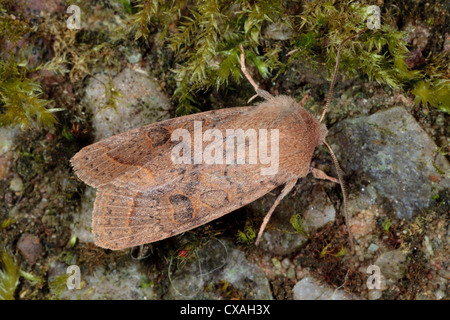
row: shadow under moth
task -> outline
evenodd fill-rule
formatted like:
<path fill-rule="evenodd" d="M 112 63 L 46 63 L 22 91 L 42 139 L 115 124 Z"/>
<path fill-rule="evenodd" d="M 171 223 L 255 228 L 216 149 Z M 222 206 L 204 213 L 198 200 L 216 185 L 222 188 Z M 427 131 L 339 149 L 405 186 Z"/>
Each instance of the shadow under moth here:
<path fill-rule="evenodd" d="M 256 95 L 262 97 L 265 101 L 255 106 L 239 107 L 210 111 L 171 119 L 145 126 L 113 136 L 83 148 L 70 160 L 78 177 L 90 186 L 97 188 L 97 194 L 94 206 L 92 227 L 96 246 L 117 250 L 153 242 L 176 235 L 207 223 L 254 201 L 280 186 L 284 187 L 264 219 L 255 244 L 260 242 L 262 234 L 273 212 L 282 199 L 292 190 L 298 180 L 311 172 L 315 177 L 340 183 L 343 194 L 343 202 L 351 248 L 354 244 L 350 234 L 346 205 L 346 196 L 341 173 L 336 157 L 325 140 L 328 128 L 321 123 L 331 99 L 338 69 L 341 48 L 345 42 L 365 31 L 365 29 L 342 41 L 339 47 L 333 78 L 324 110 L 319 120 L 303 107 L 308 95 L 299 103 L 287 96 L 282 95 L 274 96 L 258 87 L 246 69 L 244 53 L 241 45 L 241 70 L 255 89 Z M 314 149 L 323 143 L 328 147 L 336 167 L 339 179 L 334 179 L 310 165 Z"/>

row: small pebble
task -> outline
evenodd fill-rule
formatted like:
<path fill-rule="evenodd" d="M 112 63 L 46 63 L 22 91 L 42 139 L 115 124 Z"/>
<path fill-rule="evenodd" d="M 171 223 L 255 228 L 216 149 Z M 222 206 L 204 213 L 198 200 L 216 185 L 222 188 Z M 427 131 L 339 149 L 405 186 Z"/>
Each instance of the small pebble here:
<path fill-rule="evenodd" d="M 371 253 L 375 253 L 379 248 L 379 246 L 373 243 L 369 245 L 368 252 Z"/>
<path fill-rule="evenodd" d="M 281 269 L 281 265 L 280 261 L 276 258 L 274 258 L 276 257 L 272 258 L 272 261 L 273 265 L 276 270 L 280 270 Z"/>
<path fill-rule="evenodd" d="M 290 279 L 295 279 L 296 277 L 296 273 L 294 268 L 292 267 L 290 267 L 287 272 L 287 277 Z"/>
<path fill-rule="evenodd" d="M 25 233 L 20 238 L 17 244 L 17 248 L 21 254 L 30 265 L 34 265 L 42 252 L 42 246 L 40 243 L 39 238 L 31 234 Z"/>
<path fill-rule="evenodd" d="M 442 269 L 438 271 L 438 274 L 442 277 L 448 280 L 450 280 L 450 271 L 443 269 Z"/>
<path fill-rule="evenodd" d="M 18 176 L 16 176 L 11 180 L 10 185 L 10 189 L 15 192 L 19 192 L 23 191 L 23 183 L 20 177 Z"/>
<path fill-rule="evenodd" d="M 445 292 L 441 290 L 436 290 L 434 293 L 435 296 L 437 300 L 440 300 L 444 298 L 445 296 Z"/>
<path fill-rule="evenodd" d="M 382 291 L 380 290 L 376 290 L 376 289 L 374 290 L 369 290 L 369 292 L 368 296 L 369 300 L 376 300 L 380 299 L 382 295 Z"/>

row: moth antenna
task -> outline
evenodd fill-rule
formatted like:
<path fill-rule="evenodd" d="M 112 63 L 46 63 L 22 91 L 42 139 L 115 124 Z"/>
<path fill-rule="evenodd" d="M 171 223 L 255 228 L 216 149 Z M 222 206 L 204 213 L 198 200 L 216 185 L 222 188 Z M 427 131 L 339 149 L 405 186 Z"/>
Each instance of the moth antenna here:
<path fill-rule="evenodd" d="M 253 96 L 246 102 L 249 103 L 257 97 L 258 97 L 258 94 L 257 94 Z"/>
<path fill-rule="evenodd" d="M 242 44 L 238 44 L 241 51 L 240 59 L 241 69 L 242 72 L 253 87 L 255 89 L 257 96 L 259 96 L 265 99 L 265 100 L 269 100 L 273 99 L 273 96 L 268 92 L 259 88 L 259 87 L 248 72 L 246 68 L 245 61 L 245 57 L 244 50 Z M 251 100 L 255 97 L 253 97 L 249 100 Z"/>
<path fill-rule="evenodd" d="M 369 28 L 367 27 L 365 28 L 359 32 L 347 38 L 342 41 L 338 48 L 336 63 L 332 81 L 330 87 L 327 100 L 324 109 L 320 118 L 319 122 L 322 122 L 331 100 L 335 83 L 337 76 L 339 65 L 340 60 L 341 50 L 344 44 L 348 41 L 354 38 L 364 32 Z"/>
<path fill-rule="evenodd" d="M 333 160 L 337 173 L 343 196 L 343 203 L 344 207 L 345 217 L 346 226 L 352 251 L 353 254 L 354 252 L 354 244 L 352 235 L 350 231 L 350 222 L 348 214 L 347 205 L 347 197 L 346 190 L 342 174 L 337 158 L 331 148 L 325 140 L 323 140 L 324 145 L 325 144 L 329 151 Z"/>

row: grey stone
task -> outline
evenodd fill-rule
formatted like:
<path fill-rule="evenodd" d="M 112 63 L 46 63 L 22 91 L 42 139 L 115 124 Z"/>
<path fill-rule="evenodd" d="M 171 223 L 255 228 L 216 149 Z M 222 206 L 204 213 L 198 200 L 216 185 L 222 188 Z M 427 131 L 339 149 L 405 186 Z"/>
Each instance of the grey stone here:
<path fill-rule="evenodd" d="M 224 241 L 212 238 L 196 252 L 197 259 L 193 259 L 181 268 L 175 268 L 176 262 L 172 261 L 169 273 L 170 289 L 163 299 L 218 299 L 222 298 L 216 292 L 216 290 L 206 290 L 205 288 L 208 284 L 219 285 L 221 281 L 224 281 L 233 287 L 244 299 L 273 299 L 270 287 L 269 282 L 264 273 L 258 266 L 248 261 L 244 252 L 235 247 L 230 241 Z"/>
<path fill-rule="evenodd" d="M 290 279 L 295 279 L 296 277 L 296 273 L 294 268 L 292 267 L 290 267 L 287 272 L 287 277 Z"/>
<path fill-rule="evenodd" d="M 95 77 L 90 78 L 85 90 L 84 102 L 91 111 L 93 115 L 92 123 L 94 130 L 94 137 L 95 141 L 145 125 L 160 121 L 168 118 L 171 107 L 169 99 L 164 94 L 160 92 L 158 84 L 154 81 L 143 71 L 138 71 L 126 68 L 112 79 L 112 83 L 114 87 L 122 96 L 117 97 L 116 110 L 112 108 L 105 109 L 105 104 L 108 98 L 106 90 L 111 80 L 105 73 L 96 74 Z"/>
<path fill-rule="evenodd" d="M 75 288 L 70 290 L 65 286 L 56 286 L 50 285 L 51 294 L 55 299 L 72 300 L 144 300 L 157 298 L 155 291 L 152 285 L 143 285 L 147 280 L 144 274 L 139 271 L 138 265 L 138 261 L 131 261 L 119 269 L 109 269 L 101 266 L 97 267 L 91 272 L 81 269 L 80 280 L 80 289 Z M 49 271 L 49 283 L 51 284 L 60 277 L 66 274 L 68 266 L 60 263 L 53 265 Z"/>
<path fill-rule="evenodd" d="M 20 132 L 19 126 L 12 128 L 6 128 L 1 127 L 0 130 L 0 181 L 8 179 L 12 176 L 12 170 L 11 170 L 13 159 L 14 139 Z"/>
<path fill-rule="evenodd" d="M 19 192 L 23 191 L 24 186 L 23 183 L 22 179 L 17 175 L 16 175 L 11 179 L 10 184 L 10 189 L 15 192 Z"/>
<path fill-rule="evenodd" d="M 429 237 L 426 235 L 425 234 L 422 244 L 425 252 L 428 257 L 432 257 L 434 254 L 433 248 Z"/>
<path fill-rule="evenodd" d="M 373 243 L 371 243 L 368 249 L 368 252 L 371 253 L 375 253 L 379 248 L 379 246 Z"/>
<path fill-rule="evenodd" d="M 405 264 L 406 260 L 406 254 L 401 250 L 395 250 L 393 251 L 389 251 L 382 254 L 378 257 L 378 259 L 373 263 L 380 268 L 380 272 L 382 276 L 386 281 L 390 280 L 395 281 L 399 280 L 404 274 L 406 268 Z"/>
<path fill-rule="evenodd" d="M 445 298 L 446 296 L 445 292 L 442 290 L 439 289 L 435 291 L 434 294 L 437 300 L 441 300 Z"/>
<path fill-rule="evenodd" d="M 20 132 L 20 130 L 18 126 L 13 128 L 0 127 L 0 156 L 5 154 L 13 149 L 14 145 L 14 139 Z"/>
<path fill-rule="evenodd" d="M 448 270 L 442 269 L 438 271 L 438 274 L 442 277 L 448 280 L 450 280 L 450 271 Z"/>
<path fill-rule="evenodd" d="M 374 195 L 378 202 L 388 204 L 399 218 L 412 218 L 423 209 L 430 205 L 433 195 L 442 190 L 450 187 L 450 166 L 446 159 L 436 153 L 437 147 L 431 139 L 408 112 L 403 107 L 396 107 L 368 116 L 352 119 L 347 119 L 332 127 L 328 135 L 328 139 L 337 155 L 341 165 L 348 176 L 356 177 L 357 181 L 363 187 L 374 190 Z"/>
<path fill-rule="evenodd" d="M 372 289 L 374 290 L 369 290 L 368 297 L 369 300 L 377 300 L 381 298 L 382 296 L 382 291 L 380 290 Z"/>
<path fill-rule="evenodd" d="M 73 215 L 73 221 L 70 226 L 73 235 L 77 236 L 81 241 L 94 243 L 94 237 L 92 231 L 92 215 L 96 193 L 96 189 L 88 186 L 87 185 L 82 198 L 80 209 L 78 214 Z"/>
<path fill-rule="evenodd" d="M 294 286 L 293 290 L 294 300 L 352 300 L 356 298 L 341 289 L 335 289 L 326 285 L 322 284 L 316 279 L 310 276 L 306 276 Z"/>
<path fill-rule="evenodd" d="M 325 192 L 321 189 L 317 193 L 308 209 L 303 213 L 303 217 L 306 231 L 310 234 L 329 223 L 334 223 L 336 216 L 336 211 L 333 205 Z"/>
<path fill-rule="evenodd" d="M 135 64 L 141 61 L 142 57 L 142 54 L 140 52 L 136 51 L 132 51 L 129 55 L 126 56 L 128 61 L 132 64 Z"/>

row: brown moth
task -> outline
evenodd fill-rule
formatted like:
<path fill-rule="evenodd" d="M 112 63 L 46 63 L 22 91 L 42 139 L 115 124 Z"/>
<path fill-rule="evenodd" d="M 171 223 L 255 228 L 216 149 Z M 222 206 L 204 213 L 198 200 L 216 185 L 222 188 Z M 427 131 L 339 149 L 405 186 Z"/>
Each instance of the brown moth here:
<path fill-rule="evenodd" d="M 340 182 L 344 196 L 344 209 L 346 213 L 346 197 L 341 174 L 336 158 L 325 140 L 327 129 L 321 122 L 330 101 L 338 67 L 341 47 L 348 40 L 362 33 L 366 29 L 344 40 L 339 47 L 335 71 L 326 106 L 319 121 L 303 107 L 307 96 L 299 103 L 287 96 L 281 95 L 274 97 L 258 87 L 246 70 L 243 50 L 241 45 L 241 69 L 256 91 L 265 101 L 255 106 L 230 108 L 205 112 L 167 120 L 142 127 L 113 136 L 83 148 L 71 160 L 75 172 L 79 178 L 89 185 L 98 189 L 93 212 L 93 231 L 96 244 L 101 247 L 117 250 L 153 242 L 176 235 L 207 223 L 250 203 L 282 185 L 283 189 L 263 221 L 256 241 L 258 245 L 264 229 L 277 205 L 294 187 L 298 179 L 312 172 L 315 177 Z M 182 141 L 188 146 L 200 147 L 205 158 L 215 158 L 215 162 L 208 164 L 199 162 L 187 163 L 174 161 L 174 150 L 179 147 L 181 138 L 174 133 L 190 133 L 189 139 Z M 329 148 L 338 173 L 339 180 L 329 177 L 321 171 L 310 167 L 311 159 L 315 148 L 323 143 Z M 263 165 L 261 148 L 265 150 L 278 151 L 277 170 L 272 174 L 263 174 L 267 161 Z M 235 135 L 219 136 L 217 132 L 239 132 L 247 133 L 247 138 L 239 140 Z M 249 142 L 254 137 L 261 142 L 264 137 L 262 128 L 271 133 L 271 139 L 266 135 L 266 145 Z M 196 158 L 182 149 L 175 154 L 188 160 Z M 224 161 L 234 149 L 244 151 L 244 164 L 237 151 Z M 250 154 L 259 156 L 259 162 L 250 161 Z M 197 136 L 199 125 L 203 138 Z M 204 147 L 204 141 L 213 141 Z M 350 242 L 353 248 L 351 235 Z"/>

